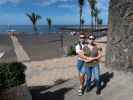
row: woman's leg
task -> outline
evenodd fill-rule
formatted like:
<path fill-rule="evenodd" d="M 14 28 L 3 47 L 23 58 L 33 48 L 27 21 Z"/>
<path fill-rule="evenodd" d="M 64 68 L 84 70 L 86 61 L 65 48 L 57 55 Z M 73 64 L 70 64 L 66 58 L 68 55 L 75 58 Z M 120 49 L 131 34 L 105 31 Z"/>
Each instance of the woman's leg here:
<path fill-rule="evenodd" d="M 86 81 L 86 88 L 89 89 L 90 89 L 91 85 L 91 81 L 92 73 L 92 68 L 91 67 L 87 67 L 86 72 L 87 77 L 85 78 L 87 78 Z"/>
<path fill-rule="evenodd" d="M 101 83 L 100 76 L 100 68 L 99 64 L 98 64 L 94 66 L 92 70 L 93 71 L 96 82 L 97 90 L 97 94 L 100 94 Z"/>

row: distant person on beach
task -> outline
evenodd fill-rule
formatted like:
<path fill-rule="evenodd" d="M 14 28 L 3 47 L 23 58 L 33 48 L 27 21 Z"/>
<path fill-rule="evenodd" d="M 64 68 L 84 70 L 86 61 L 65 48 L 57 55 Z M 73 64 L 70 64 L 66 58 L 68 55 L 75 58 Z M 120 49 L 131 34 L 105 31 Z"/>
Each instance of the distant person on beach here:
<path fill-rule="evenodd" d="M 0 58 L 1 58 L 5 55 L 5 51 L 1 51 L 3 52 L 0 52 Z"/>
<path fill-rule="evenodd" d="M 85 74 L 87 75 L 86 90 L 86 91 L 90 91 L 91 86 L 91 82 L 92 74 L 93 74 L 96 84 L 97 88 L 96 94 L 99 95 L 101 91 L 100 88 L 101 90 L 101 84 L 100 75 L 99 60 L 102 56 L 101 57 L 101 52 L 98 48 L 98 46 L 94 43 L 95 37 L 96 36 L 90 35 L 88 38 L 88 43 L 85 47 L 84 45 L 84 49 L 83 47 L 84 56 L 95 58 L 93 60 L 85 62 L 84 64 L 84 68 L 83 66 L 81 72 L 84 76 Z"/>
<path fill-rule="evenodd" d="M 75 48 L 76 50 L 77 56 L 78 54 L 77 64 L 76 65 L 79 73 L 79 77 L 80 85 L 78 92 L 78 95 L 83 95 L 84 86 L 85 78 L 85 74 L 83 73 L 82 72 L 84 64 L 84 61 L 88 62 L 96 59 L 94 58 L 85 56 L 83 50 L 84 46 L 85 48 L 86 42 L 85 44 L 86 37 L 85 33 L 80 33 L 79 38 L 79 42 L 76 46 Z"/>

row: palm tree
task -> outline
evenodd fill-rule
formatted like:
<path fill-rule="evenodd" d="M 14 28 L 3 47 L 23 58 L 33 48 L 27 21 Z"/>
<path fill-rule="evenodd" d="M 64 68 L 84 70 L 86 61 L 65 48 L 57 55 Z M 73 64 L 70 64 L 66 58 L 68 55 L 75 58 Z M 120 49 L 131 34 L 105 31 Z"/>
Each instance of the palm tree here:
<path fill-rule="evenodd" d="M 34 32 L 37 32 L 37 28 L 36 25 L 38 20 L 42 18 L 40 15 L 36 14 L 33 12 L 31 14 L 27 13 L 26 14 L 29 18 L 31 20 Z"/>
<path fill-rule="evenodd" d="M 80 16 L 80 29 L 81 31 L 82 21 L 82 16 L 84 3 L 84 0 L 78 0 L 79 8 L 80 8 L 79 12 Z"/>
<path fill-rule="evenodd" d="M 98 26 L 101 26 L 103 24 L 103 20 L 100 18 L 98 18 L 97 21 Z"/>
<path fill-rule="evenodd" d="M 96 6 L 97 2 L 97 0 L 88 0 L 89 6 L 90 6 L 91 18 L 91 23 L 92 29 L 92 33 L 93 35 L 93 31 L 94 19 L 94 10 Z"/>
<path fill-rule="evenodd" d="M 52 21 L 51 18 L 47 18 L 47 20 L 46 18 L 48 26 L 49 28 L 49 32 L 50 30 L 52 25 Z"/>
<path fill-rule="evenodd" d="M 81 19 L 81 24 L 82 30 L 85 22 L 84 19 Z"/>
<path fill-rule="evenodd" d="M 97 29 L 98 21 L 97 23 L 100 11 L 97 7 L 95 7 L 94 12 L 95 25 L 95 30 Z"/>
<path fill-rule="evenodd" d="M 97 21 L 98 25 L 102 25 L 103 24 L 103 20 L 100 18 L 99 17 Z"/>

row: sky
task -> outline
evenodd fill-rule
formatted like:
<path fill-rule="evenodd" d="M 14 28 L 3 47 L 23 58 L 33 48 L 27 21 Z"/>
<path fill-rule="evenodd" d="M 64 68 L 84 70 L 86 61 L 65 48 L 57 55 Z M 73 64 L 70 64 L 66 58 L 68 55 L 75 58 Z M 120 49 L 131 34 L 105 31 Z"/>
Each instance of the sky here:
<path fill-rule="evenodd" d="M 41 18 L 38 22 L 39 25 L 46 25 L 47 23 L 46 18 L 49 17 L 52 19 L 52 23 L 55 25 L 79 25 L 79 9 L 78 0 L 0 0 L 0 25 L 6 25 L 10 24 L 11 25 L 31 25 L 31 21 L 29 19 L 26 15 L 26 13 L 29 13 L 34 12 L 39 15 L 42 16 L 42 20 Z M 100 10 L 100 14 L 99 17 L 103 19 L 103 24 L 107 24 L 108 22 L 108 12 L 109 0 L 96 0 L 98 1 L 97 6 Z M 91 23 L 91 19 L 89 5 L 87 1 L 89 0 L 85 0 L 85 4 L 83 8 L 83 17 L 85 21 L 85 24 L 89 24 Z"/>

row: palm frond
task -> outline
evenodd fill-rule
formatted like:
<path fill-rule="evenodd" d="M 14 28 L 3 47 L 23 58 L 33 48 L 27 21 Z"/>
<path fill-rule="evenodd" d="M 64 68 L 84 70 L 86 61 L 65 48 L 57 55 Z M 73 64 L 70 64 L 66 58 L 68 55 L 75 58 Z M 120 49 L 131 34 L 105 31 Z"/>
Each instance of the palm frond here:
<path fill-rule="evenodd" d="M 36 25 L 37 21 L 42 18 L 41 17 L 41 16 L 36 14 L 33 12 L 32 13 L 28 14 L 30 13 L 26 13 L 26 14 L 29 18 L 31 21 L 33 25 L 33 29 L 36 31 L 37 30 Z"/>
<path fill-rule="evenodd" d="M 78 2 L 79 6 L 83 6 L 84 4 L 84 0 L 78 0 Z"/>
<path fill-rule="evenodd" d="M 88 2 L 90 6 L 91 9 L 94 9 L 97 3 L 97 0 L 88 0 Z"/>
<path fill-rule="evenodd" d="M 26 17 L 27 15 L 28 17 L 32 22 L 32 16 L 30 14 L 26 13 Z"/>
<path fill-rule="evenodd" d="M 103 20 L 99 18 L 97 20 L 98 25 L 102 25 L 103 24 Z"/>
<path fill-rule="evenodd" d="M 95 17 L 99 17 L 98 16 L 100 12 L 100 11 L 97 7 L 94 9 L 94 13 L 93 13 Z"/>

